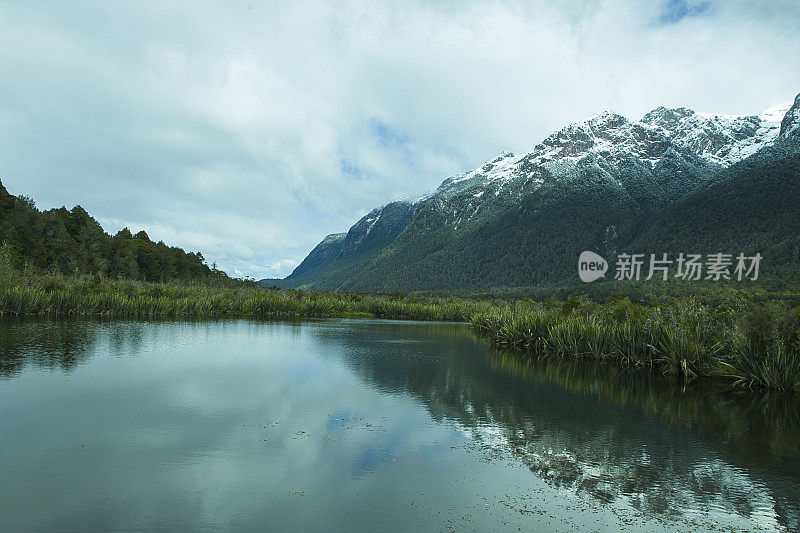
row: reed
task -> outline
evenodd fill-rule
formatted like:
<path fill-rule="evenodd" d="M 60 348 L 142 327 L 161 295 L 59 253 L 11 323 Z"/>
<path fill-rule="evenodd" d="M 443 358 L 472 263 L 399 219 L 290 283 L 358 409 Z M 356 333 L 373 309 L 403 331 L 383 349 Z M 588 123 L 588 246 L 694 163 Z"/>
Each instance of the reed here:
<path fill-rule="evenodd" d="M 720 352 L 724 349 L 722 343 L 704 337 L 702 329 L 698 324 L 692 327 L 680 328 L 665 328 L 663 332 L 659 346 L 659 351 L 662 361 L 668 372 L 674 373 L 679 372 L 687 378 L 692 378 L 701 375 L 708 375 L 714 373 L 714 366 L 718 364 Z"/>
<path fill-rule="evenodd" d="M 473 315 L 471 321 L 476 332 L 497 345 L 561 358 L 609 361 L 621 367 L 639 367 L 682 376 L 686 380 L 705 378 L 722 381 L 734 387 L 761 388 L 787 392 L 800 392 L 800 309 L 783 302 L 754 302 L 742 296 L 739 300 L 713 307 L 689 299 L 648 306 L 636 305 L 624 299 L 616 299 L 603 304 L 584 301 L 552 302 L 535 306 L 512 306 Z"/>
<path fill-rule="evenodd" d="M 325 292 L 314 292 L 294 290 L 270 290 L 253 283 L 244 283 L 219 287 L 203 285 L 155 283 L 101 279 L 96 277 L 29 276 L 2 274 L 0 278 L 0 315 L 27 316 L 86 316 L 131 318 L 204 317 L 312 318 L 319 317 L 368 317 L 436 321 L 467 321 L 473 315 L 504 304 L 468 300 Z"/>
<path fill-rule="evenodd" d="M 721 371 L 737 385 L 749 387 L 759 387 L 785 391 L 800 392 L 800 314 L 797 308 L 788 313 L 780 304 L 770 302 L 765 304 L 744 309 L 734 320 L 728 343 L 729 356 L 721 360 Z"/>

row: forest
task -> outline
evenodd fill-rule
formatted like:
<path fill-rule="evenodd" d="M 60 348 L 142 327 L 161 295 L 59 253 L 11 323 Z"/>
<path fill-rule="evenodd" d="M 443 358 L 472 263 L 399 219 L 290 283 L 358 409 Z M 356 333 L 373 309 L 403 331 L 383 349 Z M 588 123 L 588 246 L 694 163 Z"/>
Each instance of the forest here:
<path fill-rule="evenodd" d="M 64 207 L 42 211 L 37 209 L 31 198 L 11 195 L 0 181 L 0 270 L 25 270 L 68 275 L 97 275 L 102 277 L 157 282 L 180 279 L 213 281 L 227 278 L 225 273 L 208 266 L 200 252 L 186 252 L 180 248 L 152 241 L 144 230 L 134 234 L 125 227 L 112 236 L 106 233 L 98 222 L 79 205 L 69 209 Z"/>

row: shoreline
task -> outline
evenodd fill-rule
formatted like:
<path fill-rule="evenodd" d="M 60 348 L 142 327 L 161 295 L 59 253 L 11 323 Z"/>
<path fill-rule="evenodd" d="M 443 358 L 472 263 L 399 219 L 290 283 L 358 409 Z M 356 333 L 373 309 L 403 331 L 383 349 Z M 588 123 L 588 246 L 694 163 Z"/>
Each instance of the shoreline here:
<path fill-rule="evenodd" d="M 585 297 L 543 301 L 523 300 L 476 300 L 416 296 L 268 289 L 249 282 L 231 281 L 219 284 L 158 283 L 106 279 L 95 276 L 74 277 L 25 273 L 0 273 L 0 316 L 115 318 L 128 319 L 202 319 L 239 318 L 288 320 L 322 318 L 390 319 L 468 323 L 479 336 L 495 345 L 527 353 L 565 358 L 613 362 L 621 367 L 646 368 L 653 372 L 682 376 L 684 380 L 713 379 L 734 388 L 759 388 L 800 394 L 800 307 L 780 299 L 763 300 L 741 295 L 722 295 L 716 306 L 688 297 L 644 305 L 616 295 L 600 303 Z"/>

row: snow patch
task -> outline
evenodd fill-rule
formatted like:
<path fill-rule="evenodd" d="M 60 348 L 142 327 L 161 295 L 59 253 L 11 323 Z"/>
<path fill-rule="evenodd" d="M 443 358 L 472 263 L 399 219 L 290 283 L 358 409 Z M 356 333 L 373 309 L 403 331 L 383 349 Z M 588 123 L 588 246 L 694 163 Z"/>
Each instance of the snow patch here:
<path fill-rule="evenodd" d="M 321 244 L 329 244 L 341 241 L 345 239 L 348 233 L 344 232 L 345 233 L 337 233 L 328 235 L 321 240 Z"/>

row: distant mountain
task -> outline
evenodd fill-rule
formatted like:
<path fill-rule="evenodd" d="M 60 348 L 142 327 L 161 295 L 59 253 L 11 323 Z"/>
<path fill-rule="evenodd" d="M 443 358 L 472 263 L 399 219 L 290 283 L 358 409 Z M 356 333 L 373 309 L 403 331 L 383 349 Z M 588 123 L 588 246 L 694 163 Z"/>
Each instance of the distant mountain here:
<path fill-rule="evenodd" d="M 268 280 L 267 285 L 274 284 L 283 288 L 295 287 L 310 284 L 317 286 L 334 287 L 344 285 L 354 272 L 366 268 L 379 252 L 391 244 L 413 219 L 417 205 L 408 202 L 397 201 L 375 209 L 359 220 L 348 232 L 328 235 L 310 253 L 286 280 Z"/>
<path fill-rule="evenodd" d="M 777 106 L 757 115 L 736 116 L 699 113 L 687 108 L 656 108 L 637 122 L 607 111 L 567 126 L 547 137 L 530 152 L 519 157 L 506 151 L 474 170 L 449 176 L 433 193 L 415 203 L 393 203 L 371 212 L 344 234 L 330 235 L 280 285 L 328 290 L 395 291 L 555 285 L 575 282 L 575 265 L 581 250 L 592 250 L 612 258 L 620 251 L 659 252 L 680 244 L 711 253 L 724 244 L 743 246 L 730 252 L 760 249 L 774 254 L 764 259 L 774 272 L 788 273 L 797 236 L 793 221 L 800 220 L 800 202 L 791 203 L 800 178 L 795 149 L 800 142 L 800 94 L 793 105 Z M 737 212 L 744 221 L 739 239 L 732 238 L 737 226 L 728 212 Z M 688 216 L 698 210 L 705 215 Z"/>

